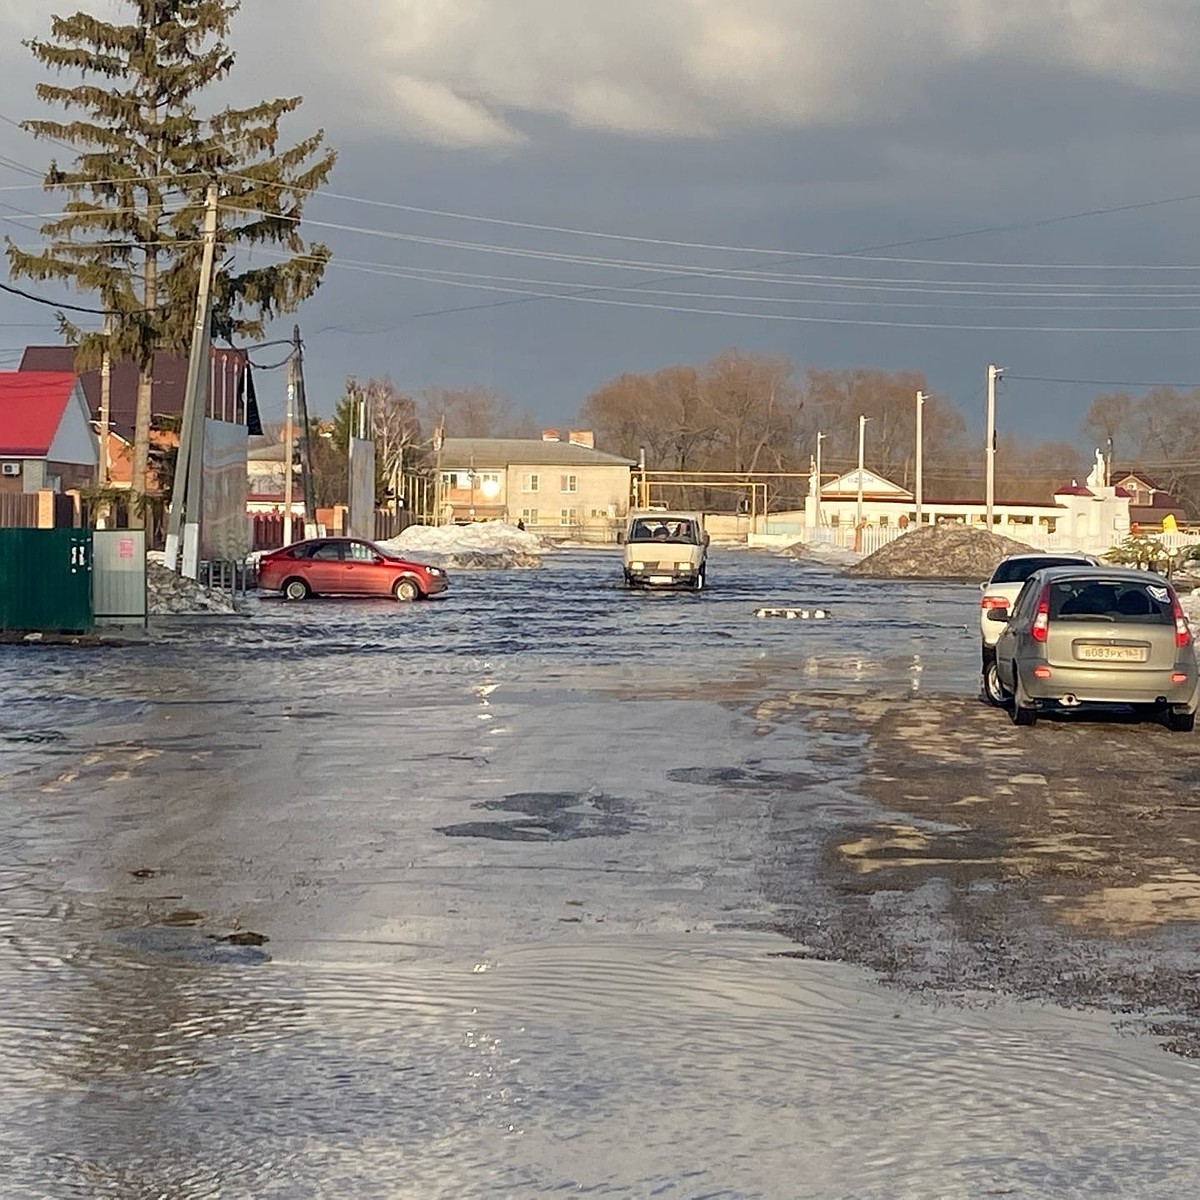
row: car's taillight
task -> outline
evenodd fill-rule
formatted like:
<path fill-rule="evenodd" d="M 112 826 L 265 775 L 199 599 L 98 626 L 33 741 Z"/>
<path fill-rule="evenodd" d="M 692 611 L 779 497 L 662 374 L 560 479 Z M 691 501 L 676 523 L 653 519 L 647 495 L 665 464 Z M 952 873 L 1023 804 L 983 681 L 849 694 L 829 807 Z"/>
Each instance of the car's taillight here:
<path fill-rule="evenodd" d="M 1185 648 L 1191 644 L 1192 636 L 1187 620 L 1177 597 L 1172 596 L 1172 611 L 1175 623 L 1177 648 Z"/>
<path fill-rule="evenodd" d="M 1044 587 L 1039 598 L 1036 610 L 1036 614 L 1030 630 L 1032 638 L 1039 642 L 1046 642 L 1048 634 L 1049 614 L 1049 587 Z"/>
<path fill-rule="evenodd" d="M 1007 608 L 1009 603 L 1008 599 L 1004 596 L 992 595 L 984 595 L 981 600 L 981 609 L 985 612 L 992 609 L 1003 608 Z"/>

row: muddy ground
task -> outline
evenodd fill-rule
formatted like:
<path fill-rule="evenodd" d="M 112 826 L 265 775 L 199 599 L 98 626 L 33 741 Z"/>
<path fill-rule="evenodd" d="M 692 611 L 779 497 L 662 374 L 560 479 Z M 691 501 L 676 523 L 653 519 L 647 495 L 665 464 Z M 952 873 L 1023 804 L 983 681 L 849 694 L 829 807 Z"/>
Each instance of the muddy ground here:
<path fill-rule="evenodd" d="M 993 990 L 1070 1005 L 1096 1005 L 1143 1014 L 1170 1049 L 1192 1056 L 1200 1054 L 1198 838 L 1200 834 L 1200 740 L 1118 714 L 1046 717 L 1033 729 L 1015 729 L 1003 713 L 973 698 L 794 694 L 789 701 L 812 727 L 865 739 L 859 788 L 884 811 L 879 818 L 834 829 L 820 851 L 819 877 L 828 891 L 819 924 L 807 914 L 781 926 L 814 954 L 863 962 L 900 985 L 931 991 Z"/>

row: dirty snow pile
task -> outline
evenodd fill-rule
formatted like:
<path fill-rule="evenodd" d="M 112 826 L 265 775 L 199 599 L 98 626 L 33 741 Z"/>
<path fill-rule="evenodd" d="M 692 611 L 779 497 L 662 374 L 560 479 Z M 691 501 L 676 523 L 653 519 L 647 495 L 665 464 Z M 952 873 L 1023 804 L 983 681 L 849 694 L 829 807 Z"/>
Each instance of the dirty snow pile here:
<path fill-rule="evenodd" d="M 503 568 L 540 566 L 545 544 L 537 535 L 500 521 L 491 521 L 459 526 L 449 525 L 437 527 L 418 525 L 411 526 L 392 539 L 377 543 L 382 547 L 405 556 L 448 568 Z"/>
<path fill-rule="evenodd" d="M 905 533 L 848 569 L 848 574 L 875 578 L 984 580 L 990 576 L 1001 559 L 1012 554 L 1030 551 L 1029 545 L 974 527 L 956 524 L 939 524 Z"/>
<path fill-rule="evenodd" d="M 150 558 L 147 562 L 147 599 L 149 615 L 233 614 L 238 611 L 231 596 L 225 592 L 205 587 L 196 581 L 181 576 L 170 570 L 160 561 Z"/>
<path fill-rule="evenodd" d="M 810 563 L 840 567 L 845 567 L 858 562 L 862 556 L 851 549 L 824 542 L 809 543 L 796 542 L 781 550 L 781 555 Z"/>
<path fill-rule="evenodd" d="M 1177 585 L 1177 591 L 1179 595 L 1180 601 L 1189 622 L 1194 629 L 1200 629 L 1200 588 L 1193 589 L 1189 592 L 1182 586 Z"/>

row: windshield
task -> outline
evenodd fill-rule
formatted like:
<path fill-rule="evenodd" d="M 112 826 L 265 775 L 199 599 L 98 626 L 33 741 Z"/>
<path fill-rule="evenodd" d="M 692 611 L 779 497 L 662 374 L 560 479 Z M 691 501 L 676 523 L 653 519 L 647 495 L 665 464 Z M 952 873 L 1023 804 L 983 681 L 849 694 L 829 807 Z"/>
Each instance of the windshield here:
<path fill-rule="evenodd" d="M 990 582 L 997 584 L 1024 583 L 1035 571 L 1045 568 L 1059 566 L 1075 566 L 1083 561 L 1078 556 L 1057 558 L 1046 556 L 1016 558 L 1000 563 Z"/>
<path fill-rule="evenodd" d="M 662 518 L 640 518 L 634 521 L 628 539 L 635 542 L 646 541 L 655 541 L 693 544 L 698 544 L 696 522 L 686 518 L 664 517 Z"/>
<path fill-rule="evenodd" d="M 1158 625 L 1174 625 L 1171 591 L 1161 584 L 1087 579 L 1054 582 L 1050 588 L 1050 618 Z"/>

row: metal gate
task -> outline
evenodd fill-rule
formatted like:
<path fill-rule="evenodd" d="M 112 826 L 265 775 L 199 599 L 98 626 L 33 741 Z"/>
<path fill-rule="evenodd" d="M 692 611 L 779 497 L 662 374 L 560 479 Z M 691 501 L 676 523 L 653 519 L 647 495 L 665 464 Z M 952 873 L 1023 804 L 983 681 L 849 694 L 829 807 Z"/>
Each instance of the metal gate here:
<path fill-rule="evenodd" d="M 85 633 L 93 628 L 91 585 L 91 532 L 83 529 L 0 529 L 0 631 Z"/>
<path fill-rule="evenodd" d="M 97 624 L 145 624 L 147 615 L 146 535 L 143 530 L 101 530 L 93 533 L 94 566 L 92 580 L 92 597 L 94 617 Z"/>

